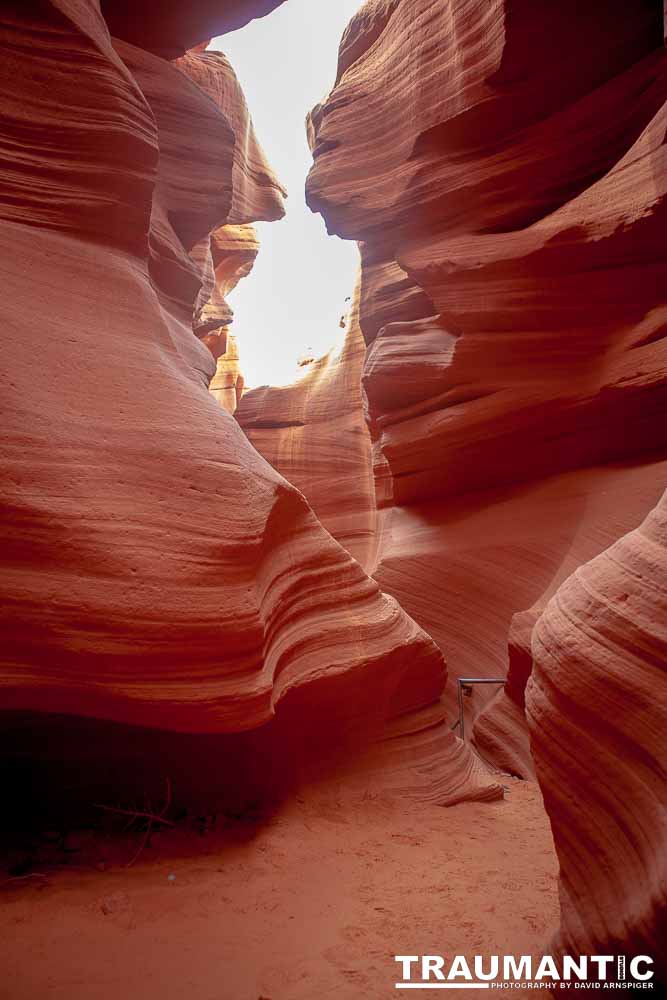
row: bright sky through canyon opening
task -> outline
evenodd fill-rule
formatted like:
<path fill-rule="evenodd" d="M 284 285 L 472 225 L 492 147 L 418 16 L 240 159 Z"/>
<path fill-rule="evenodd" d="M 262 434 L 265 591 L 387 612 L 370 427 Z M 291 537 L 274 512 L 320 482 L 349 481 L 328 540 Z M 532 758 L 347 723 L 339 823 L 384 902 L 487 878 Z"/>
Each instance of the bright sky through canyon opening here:
<path fill-rule="evenodd" d="M 232 329 L 237 338 L 246 386 L 287 384 L 299 376 L 297 361 L 310 348 L 315 358 L 324 355 L 340 337 L 339 319 L 349 306 L 345 298 L 352 295 L 358 267 L 357 245 L 327 235 L 322 219 L 310 212 L 304 201 L 304 182 L 312 161 L 305 130 L 305 114 L 329 92 L 335 78 L 339 40 L 350 18 L 361 7 L 361 0 L 291 0 L 266 18 L 256 20 L 238 31 L 213 40 L 210 47 L 226 52 L 244 89 L 259 140 L 288 195 L 285 220 L 257 225 L 262 246 L 252 274 L 241 282 L 229 299 L 235 315 Z"/>

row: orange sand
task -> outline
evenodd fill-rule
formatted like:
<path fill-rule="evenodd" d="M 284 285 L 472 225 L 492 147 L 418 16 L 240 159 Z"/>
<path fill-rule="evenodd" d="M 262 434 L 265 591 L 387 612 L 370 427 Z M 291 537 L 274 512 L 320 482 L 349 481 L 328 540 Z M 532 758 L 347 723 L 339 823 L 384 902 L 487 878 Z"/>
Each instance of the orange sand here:
<path fill-rule="evenodd" d="M 204 837 L 180 829 L 159 835 L 131 869 L 122 865 L 136 850 L 139 838 L 107 848 L 108 870 L 78 868 L 2 885 L 0 932 L 1 997 L 11 1000 L 326 1000 L 377 1000 L 401 995 L 392 987 L 399 970 L 393 954 L 518 954 L 539 952 L 558 923 L 557 866 L 549 827 L 537 785 L 507 779 L 506 800 L 490 804 L 470 803 L 450 808 L 411 806 L 371 793 L 361 796 L 331 782 L 308 790 L 265 823 L 229 823 Z M 447 997 L 470 996 L 478 991 L 450 990 Z"/>

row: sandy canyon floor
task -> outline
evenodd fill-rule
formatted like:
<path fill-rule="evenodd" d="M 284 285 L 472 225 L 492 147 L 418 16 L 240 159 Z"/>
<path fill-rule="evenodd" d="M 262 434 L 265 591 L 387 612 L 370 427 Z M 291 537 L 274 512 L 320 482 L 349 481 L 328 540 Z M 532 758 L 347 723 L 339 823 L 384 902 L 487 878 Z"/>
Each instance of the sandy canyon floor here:
<path fill-rule="evenodd" d="M 98 844 L 95 849 L 104 860 L 84 865 L 74 852 L 69 867 L 2 884 L 0 919 L 0 996 L 11 1000 L 311 1000 L 396 997 L 397 954 L 524 954 L 540 952 L 557 923 L 557 864 L 550 830 L 537 785 L 507 778 L 506 800 L 490 804 L 471 803 L 449 808 L 411 805 L 371 793 L 360 795 L 333 784 L 310 788 L 268 820 L 219 824 L 204 837 L 192 830 L 172 829 L 156 837 L 131 868 L 125 867 L 142 837 Z M 470 991 L 450 990 L 448 996 L 471 996 Z"/>

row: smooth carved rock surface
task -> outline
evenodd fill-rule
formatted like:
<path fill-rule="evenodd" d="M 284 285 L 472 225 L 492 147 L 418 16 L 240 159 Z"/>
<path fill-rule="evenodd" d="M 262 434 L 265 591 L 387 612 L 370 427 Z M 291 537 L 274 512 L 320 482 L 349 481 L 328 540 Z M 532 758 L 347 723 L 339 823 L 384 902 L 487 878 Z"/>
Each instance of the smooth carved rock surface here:
<path fill-rule="evenodd" d="M 327 355 L 311 363 L 301 381 L 286 387 L 260 387 L 244 394 L 235 415 L 252 443 L 285 477 L 305 494 L 322 524 L 368 571 L 376 564 L 378 544 L 383 535 L 384 512 L 376 510 L 373 479 L 372 446 L 362 407 L 361 375 L 365 351 L 358 321 L 360 293 L 357 289 L 341 340 Z M 405 713 L 389 724 L 370 750 L 354 758 L 353 770 L 345 771 L 346 784 L 385 789 L 397 795 L 451 805 L 466 799 L 492 800 L 503 796 L 500 784 L 451 731 L 452 720 L 436 696 L 418 712 Z"/>
<path fill-rule="evenodd" d="M 369 347 L 362 377 L 371 433 L 378 505 L 385 508 L 375 574 L 446 651 L 451 674 L 493 676 L 506 672 L 508 628 L 513 614 L 538 605 L 563 576 L 561 566 L 588 560 L 634 526 L 659 497 L 667 435 L 665 422 L 664 257 L 663 245 L 665 60 L 659 4 L 612 4 L 584 14 L 579 4 L 563 3 L 548 14 L 530 4 L 437 4 L 424 0 L 367 3 L 353 20 L 341 45 L 338 81 L 330 97 L 313 111 L 309 124 L 315 161 L 306 187 L 310 205 L 323 214 L 330 231 L 362 241 L 360 326 Z M 614 505 L 604 502 L 612 483 L 624 493 Z M 474 692 L 472 715 L 490 695 Z M 379 141 L 391 127 L 395 142 Z M 597 43 L 579 58 L 593 34 Z"/>
<path fill-rule="evenodd" d="M 239 282 L 251 272 L 259 250 L 257 233 L 251 224 L 221 226 L 199 243 L 190 255 L 199 262 L 202 275 L 202 284 L 194 307 L 193 328 L 196 335 L 208 348 L 216 362 L 216 370 L 209 386 L 214 396 L 228 412 L 234 413 L 244 388 L 244 378 L 241 370 L 237 345 L 229 327 L 233 319 L 233 312 L 226 298 Z"/>
<path fill-rule="evenodd" d="M 237 411 L 237 419 L 258 451 L 306 496 L 323 525 L 364 567 L 369 567 L 373 558 L 376 510 L 372 469 L 371 443 L 362 407 L 361 376 L 365 347 L 358 325 L 358 295 L 354 302 L 340 344 L 323 357 L 309 365 L 300 381 L 288 387 L 263 387 L 246 392 Z"/>
<path fill-rule="evenodd" d="M 254 18 L 265 16 L 280 5 L 284 0 L 188 0 L 187 4 L 179 0 L 98 0 L 112 34 L 148 50 L 170 57 L 180 55 L 211 38 L 242 27 Z"/>
<path fill-rule="evenodd" d="M 505 0 L 369 0 L 342 39 L 336 88 L 308 119 L 314 158 L 307 196 L 333 233 L 362 242 L 359 297 L 342 348 L 314 365 L 298 386 L 250 393 L 231 419 L 240 391 L 225 294 L 248 272 L 257 249 L 251 222 L 280 218 L 283 192 L 258 145 L 239 85 L 224 54 L 203 52 L 201 42 L 278 7 L 276 1 L 130 5 L 120 0 L 13 1 L 1 14 L 6 124 L 0 154 L 0 231 L 7 358 L 2 448 L 9 601 L 0 683 L 5 707 L 198 734 L 267 732 L 262 761 L 279 771 L 276 742 L 293 733 L 355 733 L 377 738 L 354 755 L 357 780 L 441 802 L 497 797 L 502 791 L 449 729 L 444 652 L 452 675 L 501 676 L 510 664 L 507 687 L 478 719 L 475 738 L 491 759 L 519 774 L 532 774 L 524 707 L 532 730 L 532 750 L 564 872 L 561 950 L 655 949 L 664 912 L 657 847 L 663 815 L 655 781 L 664 726 L 655 692 L 664 681 L 664 636 L 657 626 L 665 559 L 663 507 L 633 531 L 659 499 L 666 467 L 665 384 L 665 62 L 660 4 L 613 1 L 587 8 L 572 0 L 551 7 Z M 474 695 L 471 721 L 491 696 Z M 218 364 L 218 399 L 206 391 Z M 35 360 L 49 377 L 34 385 Z"/>
<path fill-rule="evenodd" d="M 194 328 L 197 336 L 203 336 L 229 327 L 234 316 L 226 298 L 239 282 L 251 272 L 259 250 L 259 243 L 256 231 L 252 225 L 225 225 L 215 230 L 200 244 L 201 266 L 205 276 L 195 307 Z"/>
<path fill-rule="evenodd" d="M 57 0 L 52 3 L 4 5 L 2 17 L 4 85 L 11 129 L 2 145 L 3 200 L 0 207 L 6 350 L 2 459 L 7 472 L 3 488 L 3 553 L 8 564 L 1 682 L 3 709 L 53 713 L 196 734 L 236 733 L 269 723 L 279 703 L 292 704 L 290 729 L 381 731 L 386 719 L 409 735 L 419 714 L 438 704 L 445 677 L 443 656 L 433 641 L 326 531 L 302 495 L 256 452 L 236 422 L 206 390 L 215 365 L 210 349 L 193 334 L 211 302 L 239 272 L 228 227 L 281 214 L 281 193 L 254 141 L 242 96 L 224 56 L 192 53 L 172 63 L 125 40 L 112 43 L 96 4 Z M 408 764 L 404 779 L 445 801 L 501 793 L 448 731 L 441 714 L 428 724 L 446 751 L 443 765 Z M 33 375 L 37 361 L 49 377 L 36 391 Z M 274 746 L 266 776 L 280 769 Z"/>
<path fill-rule="evenodd" d="M 282 196 L 286 194 L 274 175 L 258 142 L 242 90 L 231 65 L 222 52 L 208 50 L 188 52 L 174 64 L 199 86 L 211 99 L 231 126 L 234 134 L 233 165 L 231 173 L 232 201 L 225 222 L 231 226 L 259 221 L 275 221 L 283 216 Z M 187 166 L 185 151 L 181 150 L 183 166 Z"/>
<path fill-rule="evenodd" d="M 242 396 L 245 382 L 241 368 L 237 343 L 230 331 L 233 313 L 226 298 L 241 280 L 250 274 L 259 250 L 259 242 L 254 226 L 247 224 L 223 226 L 214 231 L 200 246 L 205 277 L 195 306 L 193 325 L 196 334 L 208 348 L 216 361 L 216 369 L 210 384 L 210 390 L 215 399 L 230 413 L 234 413 Z"/>
<path fill-rule="evenodd" d="M 228 334 L 223 337 L 219 336 L 213 338 L 218 346 L 224 341 L 224 350 L 220 353 L 216 353 L 216 370 L 210 384 L 210 392 L 220 405 L 230 413 L 234 414 L 241 400 L 244 389 L 245 381 L 241 366 L 237 343 L 233 334 Z M 204 337 L 205 342 L 210 338 Z"/>
<path fill-rule="evenodd" d="M 534 651 L 538 664 L 529 703 L 534 753 L 563 868 L 563 948 L 573 953 L 638 949 L 655 955 L 665 901 L 659 896 L 657 778 L 644 783 L 646 769 L 658 772 L 662 721 L 657 704 L 664 695 L 664 647 L 658 621 L 665 553 L 657 542 L 663 515 L 652 514 L 638 534 L 634 530 L 661 498 L 667 467 L 667 389 L 665 219 L 667 90 L 661 3 L 538 5 L 498 0 L 482 5 L 466 0 L 368 0 L 342 40 L 336 86 L 307 124 L 314 157 L 306 197 L 334 234 L 360 241 L 362 264 L 359 324 L 368 348 L 362 373 L 363 401 L 369 422 L 378 509 L 373 575 L 432 636 L 447 656 L 450 675 L 504 676 L 510 663 L 509 683 L 497 697 L 476 692 L 467 707 L 482 752 L 517 775 L 534 773 L 523 704 Z M 588 590 L 604 570 L 644 609 L 635 627 L 618 614 L 606 634 L 607 597 Z M 561 721 L 583 760 L 569 770 Z M 630 581 L 633 547 L 641 551 L 644 569 Z M 637 705 L 643 714 L 639 733 L 630 732 Z M 631 818 L 634 802 L 647 823 Z M 449 684 L 444 701 L 453 704 L 454 687 Z M 586 656 L 596 671 L 588 683 Z M 577 626 L 571 638 L 566 613 Z"/>
<path fill-rule="evenodd" d="M 327 101 L 312 112 L 315 166 L 307 185 L 312 206 L 323 212 L 331 232 L 391 248 L 408 236 L 519 228 L 555 209 L 613 165 L 661 101 L 650 93 L 663 36 L 662 11 L 655 1 L 629 5 L 615 0 L 586 13 L 572 0 L 546 10 L 524 1 L 493 0 L 482 6 L 471 0 L 443 4 L 432 0 L 377 0 L 362 7 L 343 40 L 337 85 Z M 596 142 L 581 143 L 581 134 L 592 128 Z M 390 117 L 394 142 L 385 141 Z"/>
<path fill-rule="evenodd" d="M 535 768 L 530 747 L 529 735 L 525 717 L 525 689 L 532 671 L 532 632 L 540 612 L 532 610 L 515 614 L 511 621 L 508 642 L 508 669 L 505 683 L 502 689 L 485 710 L 475 719 L 474 732 L 475 745 L 485 759 L 491 760 L 504 771 L 525 779 L 535 779 Z"/>
<path fill-rule="evenodd" d="M 642 954 L 654 957 L 656 978 L 664 980 L 666 970 L 661 951 L 665 936 L 667 861 L 663 847 L 667 812 L 664 793 L 667 746 L 667 702 L 664 698 L 667 660 L 667 495 L 637 528 L 571 575 L 548 603 L 533 632 L 534 669 L 525 694 L 533 752 L 561 866 L 561 929 L 555 945 L 561 953 Z"/>
<path fill-rule="evenodd" d="M 446 333 L 459 339 L 451 362 L 425 384 L 421 400 L 412 391 L 402 407 L 399 383 L 391 415 L 375 415 L 399 502 L 511 483 L 559 468 L 636 453 L 640 439 L 655 447 L 661 390 L 645 378 L 640 391 L 618 367 L 635 365 L 635 351 L 661 327 L 660 254 L 656 249 L 660 193 L 651 181 L 660 156 L 645 147 L 660 142 L 660 120 L 648 127 L 666 96 L 662 31 L 651 5 L 638 5 L 629 18 L 626 4 L 613 4 L 595 18 L 577 14 L 573 4 L 559 5 L 555 25 L 536 7 L 506 17 L 503 3 L 442 5 L 423 0 L 396 4 L 381 34 L 358 53 L 326 103 L 313 114 L 315 163 L 308 182 L 309 201 L 336 234 L 364 240 L 366 294 L 362 296 L 361 326 L 368 342 L 378 337 L 374 365 L 393 344 L 385 325 L 439 314 Z M 531 27 L 553 40 L 567 37 L 571 59 L 593 29 L 600 31 L 594 54 L 566 73 L 561 58 L 532 63 L 518 46 Z M 604 439 L 600 429 L 612 408 L 629 416 Z M 608 383 L 627 393 L 624 407 L 609 404 Z M 397 142 L 374 142 L 393 118 Z M 632 265 L 638 242 L 651 263 L 645 269 Z M 402 86 L 409 44 L 414 86 Z M 421 301 L 412 291 L 412 315 L 408 315 L 408 282 L 422 289 Z M 399 264 L 406 273 L 402 285 L 391 273 Z M 648 438 L 643 419 L 655 428 Z M 613 298 L 600 300 L 613 286 Z M 549 296 L 540 297 L 548 280 Z"/>

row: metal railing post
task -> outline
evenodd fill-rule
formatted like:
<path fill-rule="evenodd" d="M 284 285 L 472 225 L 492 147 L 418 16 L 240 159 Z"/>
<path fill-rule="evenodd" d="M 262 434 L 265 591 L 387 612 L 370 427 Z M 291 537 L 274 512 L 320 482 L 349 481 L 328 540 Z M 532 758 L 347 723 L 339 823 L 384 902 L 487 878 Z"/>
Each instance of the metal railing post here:
<path fill-rule="evenodd" d="M 491 678 L 469 677 L 457 677 L 458 691 L 459 720 L 450 728 L 454 729 L 458 723 L 461 741 L 465 738 L 463 698 L 463 689 L 464 685 L 482 684 L 495 684 L 504 685 L 507 678 Z"/>

